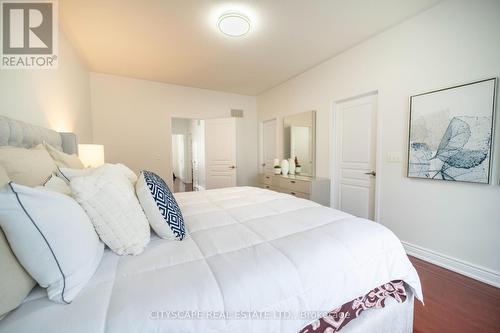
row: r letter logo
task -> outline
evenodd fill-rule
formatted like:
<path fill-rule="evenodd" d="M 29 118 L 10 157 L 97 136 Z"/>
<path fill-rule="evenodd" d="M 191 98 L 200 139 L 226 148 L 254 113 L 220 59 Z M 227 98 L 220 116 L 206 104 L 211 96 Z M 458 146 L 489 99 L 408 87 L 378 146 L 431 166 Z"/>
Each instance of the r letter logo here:
<path fill-rule="evenodd" d="M 1 18 L 2 40 L 1 44 L 2 50 L 1 54 L 2 58 L 1 65 L 2 69 L 57 68 L 57 46 L 58 42 L 57 9 L 57 2 L 53 1 L 27 1 L 3 0 L 1 2 Z"/>

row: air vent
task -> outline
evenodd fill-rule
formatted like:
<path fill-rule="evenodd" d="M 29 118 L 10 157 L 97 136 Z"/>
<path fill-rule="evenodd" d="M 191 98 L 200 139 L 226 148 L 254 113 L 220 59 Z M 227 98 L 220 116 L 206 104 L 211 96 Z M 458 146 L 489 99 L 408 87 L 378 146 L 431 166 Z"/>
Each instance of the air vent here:
<path fill-rule="evenodd" d="M 238 109 L 231 109 L 231 117 L 243 118 L 243 112 L 245 111 Z"/>

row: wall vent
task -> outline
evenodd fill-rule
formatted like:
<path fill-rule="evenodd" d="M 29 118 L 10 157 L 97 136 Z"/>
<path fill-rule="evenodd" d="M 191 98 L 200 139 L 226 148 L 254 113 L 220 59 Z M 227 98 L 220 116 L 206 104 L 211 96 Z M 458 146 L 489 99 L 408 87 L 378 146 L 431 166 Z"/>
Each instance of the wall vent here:
<path fill-rule="evenodd" d="M 231 109 L 231 117 L 243 118 L 243 115 L 244 111 L 240 109 Z"/>

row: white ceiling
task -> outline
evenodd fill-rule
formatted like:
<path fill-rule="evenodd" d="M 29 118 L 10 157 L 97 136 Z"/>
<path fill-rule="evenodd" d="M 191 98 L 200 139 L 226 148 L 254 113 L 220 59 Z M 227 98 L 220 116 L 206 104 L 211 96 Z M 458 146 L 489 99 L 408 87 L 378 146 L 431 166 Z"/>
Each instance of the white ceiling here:
<path fill-rule="evenodd" d="M 263 0 L 241 1 L 171 0 L 61 0 L 60 5 L 60 18 L 63 29 L 92 71 L 196 87 L 252 95 L 256 95 L 276 85 L 390 27 L 436 4 L 440 0 Z M 244 38 L 234 38 L 223 35 L 216 28 L 216 20 L 221 13 L 235 9 L 243 12 L 252 19 L 252 30 Z"/>

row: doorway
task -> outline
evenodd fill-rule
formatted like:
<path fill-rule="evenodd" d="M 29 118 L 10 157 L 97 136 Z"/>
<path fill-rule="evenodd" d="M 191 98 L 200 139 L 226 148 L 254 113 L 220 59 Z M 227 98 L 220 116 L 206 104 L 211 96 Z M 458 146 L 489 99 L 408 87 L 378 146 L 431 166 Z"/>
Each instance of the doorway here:
<path fill-rule="evenodd" d="M 333 160 L 331 174 L 333 194 L 331 201 L 331 206 L 359 217 L 376 220 L 376 184 L 377 116 L 377 93 L 375 92 L 335 102 L 332 109 L 333 114 L 332 133 L 332 154 Z"/>
<path fill-rule="evenodd" d="M 204 121 L 196 119 L 172 118 L 171 122 L 172 144 L 172 164 L 174 192 L 185 192 L 203 190 L 204 186 Z"/>
<path fill-rule="evenodd" d="M 172 163 L 174 192 L 198 191 L 202 190 L 236 186 L 236 122 L 235 118 L 197 119 L 172 118 L 171 122 L 172 144 Z"/>

